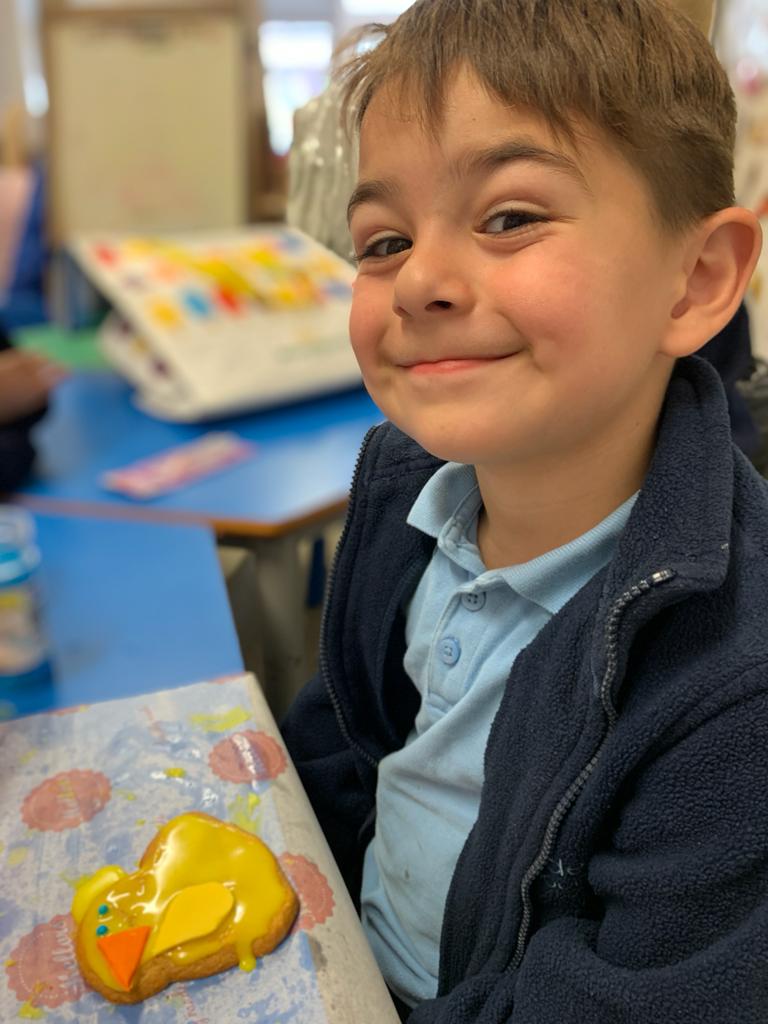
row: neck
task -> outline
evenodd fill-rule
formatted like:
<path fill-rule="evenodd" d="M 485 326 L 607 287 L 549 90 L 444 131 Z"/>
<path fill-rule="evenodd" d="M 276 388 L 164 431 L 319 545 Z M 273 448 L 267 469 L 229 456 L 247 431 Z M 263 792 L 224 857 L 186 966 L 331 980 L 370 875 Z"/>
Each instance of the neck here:
<path fill-rule="evenodd" d="M 654 450 L 656 419 L 644 428 L 637 427 L 632 438 L 620 433 L 582 450 L 572 449 L 555 457 L 540 459 L 530 465 L 476 466 L 483 506 L 478 525 L 478 546 L 485 565 L 490 569 L 523 563 L 574 540 L 598 524 L 642 486 Z"/>

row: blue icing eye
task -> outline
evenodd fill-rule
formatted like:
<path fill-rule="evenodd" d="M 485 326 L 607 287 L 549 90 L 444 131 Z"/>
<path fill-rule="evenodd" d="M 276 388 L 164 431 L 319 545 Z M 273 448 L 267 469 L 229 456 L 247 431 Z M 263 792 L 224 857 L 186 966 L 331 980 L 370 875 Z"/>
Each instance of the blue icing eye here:
<path fill-rule="evenodd" d="M 108 933 L 109 930 L 107 926 L 102 924 L 96 930 L 97 936 L 102 936 Z"/>
<path fill-rule="evenodd" d="M 109 909 L 108 905 L 104 904 L 103 904 L 99 906 L 98 910 L 98 914 L 103 916 L 104 915 L 108 913 Z"/>

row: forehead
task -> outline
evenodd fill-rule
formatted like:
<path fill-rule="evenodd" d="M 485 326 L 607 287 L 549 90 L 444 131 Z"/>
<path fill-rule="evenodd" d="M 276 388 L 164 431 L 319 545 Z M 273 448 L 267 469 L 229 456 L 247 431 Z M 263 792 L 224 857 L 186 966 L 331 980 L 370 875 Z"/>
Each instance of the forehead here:
<path fill-rule="evenodd" d="M 537 111 L 506 103 L 481 84 L 472 72 L 461 68 L 446 84 L 433 121 L 419 101 L 407 97 L 397 83 L 382 86 L 373 96 L 362 119 L 360 137 L 359 183 L 405 183 L 421 170 L 472 186 L 478 178 L 507 165 L 522 165 L 537 173 L 569 180 L 589 195 L 617 194 L 627 201 L 641 201 L 646 211 L 651 198 L 645 180 L 633 169 L 601 129 L 576 115 L 568 121 L 569 132 L 558 131 Z"/>
<path fill-rule="evenodd" d="M 373 95 L 364 114 L 360 129 L 361 160 L 375 159 L 381 155 L 394 153 L 390 140 L 394 134 L 402 140 L 411 139 L 419 144 L 438 146 L 450 156 L 452 145 L 463 139 L 497 141 L 513 132 L 534 136 L 552 149 L 567 152 L 572 159 L 578 156 L 577 145 L 549 125 L 544 117 L 533 110 L 505 102 L 486 88 L 471 70 L 461 67 L 447 77 L 439 96 L 431 99 L 420 96 L 418 87 L 396 81 L 384 83 Z M 574 137 L 580 133 L 588 134 L 586 127 L 573 119 Z"/>

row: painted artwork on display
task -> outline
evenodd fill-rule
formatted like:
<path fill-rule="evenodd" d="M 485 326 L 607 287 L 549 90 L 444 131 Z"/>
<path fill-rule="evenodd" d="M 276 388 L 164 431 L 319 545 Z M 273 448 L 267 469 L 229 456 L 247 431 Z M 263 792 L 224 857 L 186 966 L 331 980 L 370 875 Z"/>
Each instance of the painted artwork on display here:
<path fill-rule="evenodd" d="M 280 226 L 258 226 L 228 233 L 157 237 L 97 236 L 80 237 L 71 247 L 81 267 L 114 308 L 101 328 L 102 347 L 117 369 L 137 386 L 139 404 L 150 412 L 170 420 L 193 421 L 295 399 L 359 384 L 360 374 L 349 344 L 347 326 L 354 268 L 297 230 Z"/>

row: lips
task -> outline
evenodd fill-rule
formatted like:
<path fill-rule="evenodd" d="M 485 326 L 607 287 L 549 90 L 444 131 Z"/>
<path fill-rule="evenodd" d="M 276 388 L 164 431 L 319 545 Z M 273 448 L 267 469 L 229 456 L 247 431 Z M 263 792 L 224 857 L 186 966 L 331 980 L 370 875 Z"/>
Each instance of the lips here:
<path fill-rule="evenodd" d="M 460 372 L 480 368 L 500 361 L 518 353 L 510 353 L 496 356 L 448 356 L 437 359 L 432 358 L 423 360 L 411 359 L 397 364 L 402 368 L 410 372 L 419 374 Z"/>

